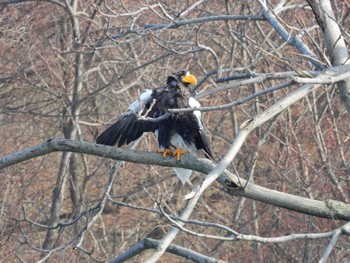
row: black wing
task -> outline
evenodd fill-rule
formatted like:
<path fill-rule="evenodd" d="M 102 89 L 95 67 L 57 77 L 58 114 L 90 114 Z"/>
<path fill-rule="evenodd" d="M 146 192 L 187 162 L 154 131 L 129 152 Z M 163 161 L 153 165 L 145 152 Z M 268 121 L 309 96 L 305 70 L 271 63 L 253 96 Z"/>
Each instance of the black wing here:
<path fill-rule="evenodd" d="M 198 135 L 195 138 L 195 143 L 196 147 L 198 150 L 202 149 L 204 151 L 205 155 L 208 159 L 213 159 L 213 156 L 210 148 L 209 145 L 207 138 L 204 132 L 205 131 L 200 130 Z"/>
<path fill-rule="evenodd" d="M 97 138 L 96 142 L 99 144 L 110 145 L 110 146 L 117 145 L 118 147 L 136 140 L 145 132 L 154 132 L 158 126 L 156 122 L 152 122 L 145 120 L 139 119 L 137 115 L 141 110 L 143 113 L 147 113 L 149 109 L 152 105 L 153 95 L 154 92 L 151 90 L 147 90 L 140 95 L 139 99 L 134 102 L 129 106 L 127 111 L 122 116 L 118 121 L 108 128 Z M 153 117 L 146 114 L 145 118 L 146 117 Z"/>
<path fill-rule="evenodd" d="M 201 112 L 199 111 L 194 111 L 193 114 L 194 114 L 196 118 L 195 118 L 198 123 L 199 128 L 199 132 L 196 135 L 194 139 L 195 141 L 195 145 L 198 150 L 202 149 L 204 152 L 207 158 L 212 159 L 213 159 L 213 156 L 211 150 L 209 146 L 208 140 L 205 134 L 204 130 L 204 126 L 201 119 Z M 192 108 L 198 107 L 202 106 L 200 104 L 195 98 L 191 97 L 190 99 L 189 97 L 189 106 Z"/>
<path fill-rule="evenodd" d="M 96 142 L 99 144 L 109 145 L 111 146 L 116 145 L 119 147 L 125 144 L 129 144 L 129 143 L 138 139 L 145 132 L 154 132 L 157 128 L 156 123 L 152 122 L 148 122 L 143 120 L 139 120 L 136 115 L 132 113 L 132 114 L 125 115 L 115 123 L 107 129 L 97 138 Z"/>

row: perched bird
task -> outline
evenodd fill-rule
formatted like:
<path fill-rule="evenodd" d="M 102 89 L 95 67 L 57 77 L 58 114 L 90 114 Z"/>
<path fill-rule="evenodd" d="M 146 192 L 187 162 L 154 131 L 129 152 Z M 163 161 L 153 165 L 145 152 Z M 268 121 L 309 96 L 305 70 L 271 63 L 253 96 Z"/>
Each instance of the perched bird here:
<path fill-rule="evenodd" d="M 167 110 L 175 108 L 189 108 L 200 107 L 199 102 L 191 96 L 189 89 L 190 85 L 196 85 L 197 81 L 196 77 L 188 71 L 180 71 L 167 77 L 165 85 L 161 87 L 150 90 L 146 90 L 130 105 L 125 113 L 111 126 L 104 131 L 96 140 L 98 144 L 122 146 L 136 140 L 145 132 L 152 132 L 157 136 L 160 149 L 164 157 L 172 153 L 180 162 L 181 154 L 188 153 L 192 155 L 196 155 L 198 150 L 203 150 L 207 158 L 212 158 L 212 154 L 205 134 L 200 111 L 185 112 L 169 114 Z M 174 167 L 174 169 L 177 175 L 184 185 L 191 175 L 192 171 L 187 169 Z M 160 117 L 161 120 L 153 120 Z"/>

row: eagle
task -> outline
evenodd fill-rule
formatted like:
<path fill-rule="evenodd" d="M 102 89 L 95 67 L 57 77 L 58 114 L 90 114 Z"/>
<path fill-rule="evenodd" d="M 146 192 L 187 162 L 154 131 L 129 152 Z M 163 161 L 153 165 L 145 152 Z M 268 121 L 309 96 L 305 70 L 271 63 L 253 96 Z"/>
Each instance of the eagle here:
<path fill-rule="evenodd" d="M 153 132 L 156 136 L 158 140 L 160 151 L 165 158 L 168 154 L 176 157 L 179 162 L 182 154 L 187 153 L 196 157 L 198 150 L 202 150 L 207 158 L 214 159 L 206 137 L 200 111 L 196 110 L 188 112 L 169 113 L 168 109 L 174 109 L 193 108 L 200 107 L 200 103 L 192 96 L 189 88 L 196 85 L 197 81 L 196 77 L 186 70 L 182 70 L 167 77 L 164 85 L 153 90 L 147 89 L 133 102 L 129 106 L 126 111 L 117 121 L 98 136 L 96 143 L 100 144 L 120 147 L 123 145 L 128 144 L 140 138 L 143 133 L 148 132 Z M 192 173 L 192 170 L 182 168 L 174 167 L 175 172 L 183 184 L 188 180 Z"/>

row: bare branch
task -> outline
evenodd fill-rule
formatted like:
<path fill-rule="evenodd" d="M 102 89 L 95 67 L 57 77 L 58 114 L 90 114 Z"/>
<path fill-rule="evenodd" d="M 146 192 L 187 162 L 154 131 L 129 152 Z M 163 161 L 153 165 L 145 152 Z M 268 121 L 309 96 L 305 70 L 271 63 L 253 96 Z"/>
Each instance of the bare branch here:
<path fill-rule="evenodd" d="M 330 253 L 335 245 L 338 239 L 342 233 L 347 233 L 349 229 L 350 225 L 350 222 L 348 222 L 348 223 L 341 227 L 333 231 L 332 232 L 332 237 L 322 257 L 319 262 L 322 263 L 328 262 L 327 261 L 328 257 Z"/>
<path fill-rule="evenodd" d="M 330 57 L 333 66 L 337 66 L 350 63 L 348 49 L 334 13 L 332 8 L 331 1 L 327 0 L 322 1 L 308 0 L 313 10 L 318 23 L 322 30 L 323 30 L 328 53 Z M 347 81 L 337 83 L 340 92 L 340 96 L 345 105 L 346 109 L 350 114 L 350 79 L 345 80 Z"/>
<path fill-rule="evenodd" d="M 160 155 L 156 153 L 138 151 L 118 148 L 109 146 L 99 145 L 87 142 L 78 142 L 65 139 L 50 139 L 39 145 L 31 147 L 16 153 L 0 158 L 0 169 L 4 168 L 17 163 L 50 153 L 60 151 L 69 151 L 111 158 L 111 159 L 127 161 L 131 162 L 172 167 L 180 167 L 195 170 L 206 174 L 212 170 L 215 166 L 211 161 L 204 159 L 199 159 L 189 156 L 182 156 L 180 163 L 174 158 L 164 158 Z M 324 202 L 301 197 L 265 188 L 252 183 L 248 183 L 244 190 L 240 188 L 231 188 L 232 179 L 235 184 L 240 185 L 239 183 L 246 184 L 246 180 L 238 177 L 227 171 L 218 178 L 219 182 L 226 187 L 229 193 L 233 195 L 240 195 L 270 204 L 282 207 L 303 213 L 326 218 L 346 220 L 350 220 L 350 210 L 347 204 L 342 207 L 329 208 Z"/>
<path fill-rule="evenodd" d="M 347 80 L 350 76 L 350 68 L 349 64 L 330 68 L 324 71 L 324 73 L 320 74 L 317 76 L 313 78 L 303 78 L 295 76 L 291 76 L 291 77 L 294 81 L 298 83 L 311 84 L 332 84 Z"/>
<path fill-rule="evenodd" d="M 265 2 L 261 0 L 258 0 L 263 10 L 263 14 L 265 18 L 269 21 L 270 24 L 283 39 L 289 44 L 296 47 L 302 54 L 307 55 L 310 62 L 314 65 L 319 69 L 324 69 L 325 65 L 319 62 L 319 60 L 317 57 L 310 49 L 301 39 L 301 38 L 296 36 L 292 36 L 277 19 L 273 13 L 269 10 Z"/>
<path fill-rule="evenodd" d="M 265 237 L 240 233 L 226 226 L 219 224 L 194 220 L 184 220 L 177 216 L 167 215 L 162 209 L 158 210 L 149 208 L 142 207 L 135 205 L 116 201 L 109 199 L 113 204 L 128 207 L 132 209 L 141 210 L 165 216 L 167 220 L 175 226 L 180 228 L 180 230 L 192 235 L 202 237 L 217 239 L 228 241 L 235 241 L 240 240 L 253 241 L 263 243 L 280 243 L 292 241 L 300 239 L 317 239 L 332 238 L 338 229 L 342 231 L 346 236 L 350 233 L 346 232 L 350 225 L 348 223 L 341 227 L 335 230 L 327 232 L 319 233 L 300 233 L 287 235 L 283 236 L 273 237 Z M 232 237 L 223 236 L 223 237 L 206 235 L 189 230 L 184 227 L 179 225 L 176 221 L 183 222 L 183 223 L 197 225 L 207 227 L 212 227 L 231 233 Z M 160 206 L 157 207 L 161 208 Z"/>
<path fill-rule="evenodd" d="M 253 16 L 248 15 L 221 15 L 217 16 L 210 16 L 186 20 L 172 21 L 171 23 L 167 24 L 149 24 L 145 25 L 145 29 L 150 30 L 166 29 L 177 28 L 181 26 L 192 24 L 207 22 L 218 21 L 242 20 L 247 21 L 261 20 L 265 20 L 264 16 L 252 15 Z"/>
<path fill-rule="evenodd" d="M 63 8 L 65 8 L 65 4 L 64 6 L 60 1 L 54 0 L 5 0 L 0 3 L 0 6 L 6 6 L 6 5 L 22 3 L 29 2 L 49 2 L 59 6 Z"/>
<path fill-rule="evenodd" d="M 121 263 L 139 254 L 143 251 L 147 249 L 157 249 L 161 242 L 153 239 L 148 238 L 143 240 L 125 252 L 119 255 L 110 261 L 110 263 Z M 193 251 L 180 246 L 171 244 L 166 250 L 166 252 L 171 253 L 190 260 L 197 262 L 220 263 L 224 263 L 224 261 L 209 257 Z"/>

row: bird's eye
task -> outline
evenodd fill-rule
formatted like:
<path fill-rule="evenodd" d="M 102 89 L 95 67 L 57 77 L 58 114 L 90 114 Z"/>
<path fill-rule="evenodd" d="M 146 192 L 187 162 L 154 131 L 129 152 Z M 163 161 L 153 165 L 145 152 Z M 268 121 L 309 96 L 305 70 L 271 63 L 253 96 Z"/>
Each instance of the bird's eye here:
<path fill-rule="evenodd" d="M 182 70 L 174 73 L 172 74 L 179 77 L 185 76 L 186 75 L 186 71 Z"/>

